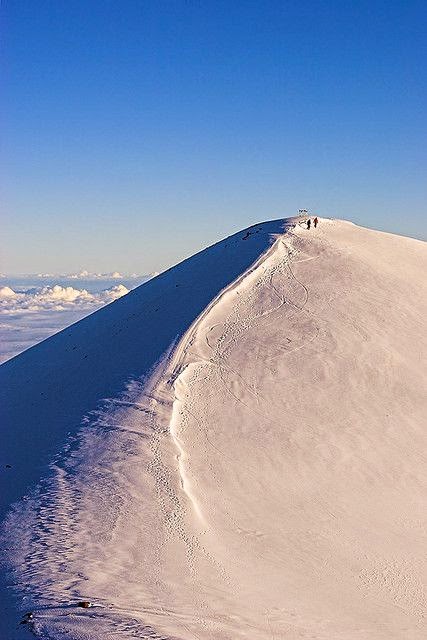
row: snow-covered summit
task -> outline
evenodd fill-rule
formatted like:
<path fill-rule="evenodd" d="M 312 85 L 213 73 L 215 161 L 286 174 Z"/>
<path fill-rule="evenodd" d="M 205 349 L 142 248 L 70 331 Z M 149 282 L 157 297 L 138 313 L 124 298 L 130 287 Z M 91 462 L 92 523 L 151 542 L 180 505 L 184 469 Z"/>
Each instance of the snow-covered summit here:
<path fill-rule="evenodd" d="M 425 271 L 426 243 L 365 229 L 339 221 L 320 220 L 319 228 L 308 231 L 298 218 L 257 224 L 193 256 L 76 324 L 0 366 L 2 444 L 0 470 L 4 545 L 15 604 L 1 587 L 6 613 L 0 620 L 0 631 L 12 640 L 30 629 L 42 638 L 160 638 L 218 640 L 233 638 L 412 639 L 424 637 L 425 521 L 422 417 L 425 410 L 421 389 L 426 292 L 418 273 Z M 32 623 L 16 627 L 18 612 L 34 611 Z M 87 611 L 74 606 L 81 599 L 101 605 Z"/>

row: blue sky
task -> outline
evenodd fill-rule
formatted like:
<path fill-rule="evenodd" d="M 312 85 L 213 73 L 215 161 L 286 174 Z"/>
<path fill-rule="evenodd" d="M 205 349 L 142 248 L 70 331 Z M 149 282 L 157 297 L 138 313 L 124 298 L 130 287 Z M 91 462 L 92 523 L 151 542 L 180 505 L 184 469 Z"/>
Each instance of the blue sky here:
<path fill-rule="evenodd" d="M 7 80 L 3 112 L 2 170 L 4 189 L 3 253 L 0 270 L 6 273 L 73 270 L 143 272 L 163 269 L 228 234 L 258 221 L 292 215 L 302 206 L 320 215 L 346 218 L 371 227 L 423 238 L 427 237 L 426 118 L 427 8 L 425 1 L 315 1 L 111 0 L 2 0 L 2 72 Z"/>

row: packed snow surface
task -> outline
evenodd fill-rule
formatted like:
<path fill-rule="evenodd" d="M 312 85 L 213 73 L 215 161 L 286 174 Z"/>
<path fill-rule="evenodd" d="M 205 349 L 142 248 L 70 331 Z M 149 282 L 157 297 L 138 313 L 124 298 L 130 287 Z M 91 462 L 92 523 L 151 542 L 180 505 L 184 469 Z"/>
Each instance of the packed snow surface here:
<path fill-rule="evenodd" d="M 6 579 L 2 583 L 1 637 L 14 640 L 32 633 L 46 640 L 144 638 L 175 640 L 306 640 L 420 640 L 427 635 L 425 586 L 427 554 L 425 391 L 426 243 L 361 228 L 347 222 L 324 220 L 309 232 L 298 218 L 259 224 L 214 245 L 0 367 L 2 402 L 1 492 Z M 35 615 L 27 625 L 16 624 L 29 610 Z M 85 610 L 75 605 L 85 599 L 97 605 Z"/>

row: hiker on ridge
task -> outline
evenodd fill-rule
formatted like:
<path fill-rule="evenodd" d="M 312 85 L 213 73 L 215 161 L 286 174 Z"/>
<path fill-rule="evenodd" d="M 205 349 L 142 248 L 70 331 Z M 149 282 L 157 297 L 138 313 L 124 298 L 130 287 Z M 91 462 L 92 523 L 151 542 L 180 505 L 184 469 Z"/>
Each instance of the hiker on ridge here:
<path fill-rule="evenodd" d="M 310 230 L 311 225 L 311 221 L 310 217 L 307 221 L 307 229 Z"/>
<path fill-rule="evenodd" d="M 318 219 L 316 216 L 313 221 L 315 229 L 316 228 L 318 223 Z"/>

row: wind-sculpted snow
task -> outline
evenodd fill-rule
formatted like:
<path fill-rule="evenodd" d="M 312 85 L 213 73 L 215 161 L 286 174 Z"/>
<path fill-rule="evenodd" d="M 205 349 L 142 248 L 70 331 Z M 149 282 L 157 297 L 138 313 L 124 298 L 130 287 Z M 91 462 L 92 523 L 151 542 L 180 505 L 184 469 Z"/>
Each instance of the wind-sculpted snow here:
<path fill-rule="evenodd" d="M 258 225 L 208 249 L 0 368 L 9 398 L 4 449 L 12 467 L 1 471 L 4 510 L 14 502 L 5 519 L 3 539 L 19 612 L 34 611 L 32 622 L 14 631 L 10 614 L 0 625 L 12 640 L 31 629 L 40 638 L 62 640 L 137 638 L 220 640 L 249 639 L 416 640 L 425 637 L 426 546 L 423 365 L 426 292 L 419 275 L 425 269 L 425 243 L 325 220 L 311 232 L 292 220 Z M 83 598 L 98 605 L 86 610 L 75 606 Z"/>

